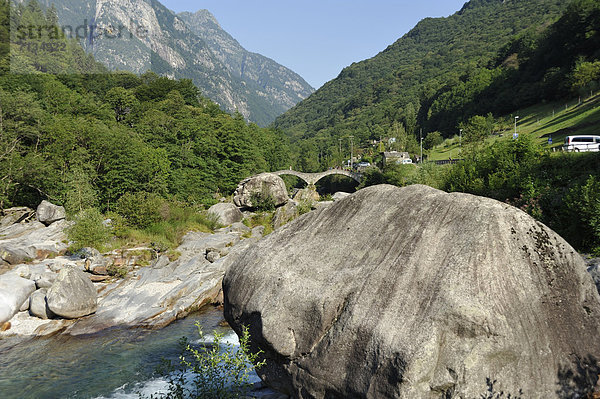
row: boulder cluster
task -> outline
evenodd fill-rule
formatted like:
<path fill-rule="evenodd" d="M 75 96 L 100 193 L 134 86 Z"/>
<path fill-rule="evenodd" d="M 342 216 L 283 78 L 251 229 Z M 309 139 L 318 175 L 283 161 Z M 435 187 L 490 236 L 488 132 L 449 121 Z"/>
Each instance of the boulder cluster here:
<path fill-rule="evenodd" d="M 269 198 L 275 210 L 273 217 L 273 228 L 277 229 L 309 210 L 313 210 L 320 206 L 329 205 L 333 202 L 320 202 L 320 197 L 314 185 L 310 185 L 306 188 L 297 190 L 293 194 L 291 199 L 288 195 L 286 185 L 282 178 L 272 173 L 263 173 L 246 179 L 240 183 L 233 196 L 233 203 L 221 202 L 211 207 L 208 212 L 214 215 L 221 225 L 228 226 L 242 221 L 245 216 L 252 215 L 252 211 L 260 205 L 254 201 Z M 333 201 L 340 200 L 351 194 L 340 192 L 333 196 Z"/>

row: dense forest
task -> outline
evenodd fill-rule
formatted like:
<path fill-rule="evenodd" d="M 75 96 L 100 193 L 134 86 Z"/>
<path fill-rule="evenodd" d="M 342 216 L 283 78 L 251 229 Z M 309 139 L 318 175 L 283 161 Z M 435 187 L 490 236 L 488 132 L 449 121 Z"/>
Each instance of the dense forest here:
<path fill-rule="evenodd" d="M 44 198 L 66 206 L 72 213 L 92 206 L 106 212 L 126 193 L 148 193 L 192 204 L 209 204 L 215 201 L 215 193 L 230 194 L 240 180 L 254 173 L 283 167 L 289 158 L 285 142 L 276 131 L 245 123 L 241 115 L 228 115 L 212 102 L 202 96 L 190 80 L 174 80 L 148 72 L 140 76 L 129 73 L 109 73 L 82 50 L 77 42 L 66 39 L 56 26 L 55 9 L 44 10 L 35 0 L 12 8 L 7 0 L 0 0 L 0 34 L 2 38 L 0 93 L 0 208 L 16 205 L 36 206 Z M 27 26 L 46 27 L 41 31 L 27 34 Z"/>
<path fill-rule="evenodd" d="M 337 162 L 338 139 L 352 135 L 359 144 L 391 136 L 405 142 L 401 149 L 416 152 L 416 138 L 422 128 L 424 138 L 430 133 L 447 137 L 455 135 L 460 126 L 476 115 L 498 117 L 535 103 L 576 95 L 582 91 L 594 90 L 598 78 L 599 20 L 598 13 L 599 3 L 593 0 L 576 0 L 570 3 L 550 0 L 524 1 L 477 0 L 469 2 L 456 14 L 447 18 L 425 19 L 406 35 L 374 58 L 349 66 L 336 78 L 276 121 L 275 126 L 284 130 L 295 145 L 296 165 L 307 170 L 323 168 Z"/>

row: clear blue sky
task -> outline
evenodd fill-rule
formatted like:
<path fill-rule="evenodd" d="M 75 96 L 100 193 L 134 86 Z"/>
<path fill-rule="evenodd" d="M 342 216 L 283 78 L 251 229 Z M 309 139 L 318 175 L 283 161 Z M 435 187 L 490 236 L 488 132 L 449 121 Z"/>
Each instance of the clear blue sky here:
<path fill-rule="evenodd" d="M 298 73 L 315 88 L 336 77 L 345 66 L 372 57 L 409 31 L 417 22 L 426 17 L 448 16 L 459 10 L 467 0 L 296 0 L 161 0 L 164 5 L 177 12 L 207 9 L 216 16 L 222 27 L 243 45 L 247 50 L 267 56 Z"/>

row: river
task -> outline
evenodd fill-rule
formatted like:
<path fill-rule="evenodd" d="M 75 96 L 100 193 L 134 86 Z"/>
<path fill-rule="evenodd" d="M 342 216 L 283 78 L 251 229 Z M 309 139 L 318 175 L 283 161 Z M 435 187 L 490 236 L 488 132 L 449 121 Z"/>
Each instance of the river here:
<path fill-rule="evenodd" d="M 111 398 L 139 398 L 138 391 L 147 397 L 158 392 L 166 386 L 166 381 L 152 374 L 163 358 L 177 359 L 178 351 L 178 340 L 185 335 L 191 342 L 199 340 L 195 324 L 198 320 L 207 334 L 215 330 L 225 334 L 226 341 L 237 342 L 237 337 L 230 328 L 219 325 L 223 318 L 221 310 L 211 308 L 201 312 L 195 313 L 160 330 L 151 331 L 136 329 L 114 329 L 90 336 L 76 337 L 60 335 L 48 338 L 27 339 L 9 338 L 0 340 L 0 399 Z"/>

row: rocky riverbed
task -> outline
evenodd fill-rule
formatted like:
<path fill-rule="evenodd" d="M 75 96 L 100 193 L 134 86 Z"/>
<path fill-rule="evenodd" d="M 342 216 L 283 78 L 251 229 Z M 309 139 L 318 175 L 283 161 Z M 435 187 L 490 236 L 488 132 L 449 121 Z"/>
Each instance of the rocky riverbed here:
<path fill-rule="evenodd" d="M 239 223 L 211 234 L 192 232 L 187 234 L 177 251 L 180 257 L 171 261 L 167 255 L 158 256 L 148 248 L 139 248 L 102 254 L 92 249 L 86 249 L 74 255 L 66 256 L 66 237 L 63 231 L 69 223 L 61 220 L 45 225 L 37 220 L 26 223 L 16 223 L 0 229 L 0 253 L 7 254 L 0 280 L 0 336 L 19 335 L 48 335 L 60 331 L 70 335 L 88 334 L 116 326 L 160 328 L 206 305 L 220 302 L 221 281 L 230 260 L 240 251 L 261 237 L 261 228 L 254 231 Z M 124 278 L 114 278 L 107 275 L 107 266 L 116 264 L 128 271 Z M 141 266 L 139 260 L 149 258 L 148 266 Z M 16 263 L 11 265 L 6 260 Z"/>

